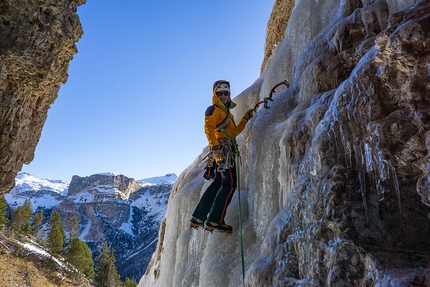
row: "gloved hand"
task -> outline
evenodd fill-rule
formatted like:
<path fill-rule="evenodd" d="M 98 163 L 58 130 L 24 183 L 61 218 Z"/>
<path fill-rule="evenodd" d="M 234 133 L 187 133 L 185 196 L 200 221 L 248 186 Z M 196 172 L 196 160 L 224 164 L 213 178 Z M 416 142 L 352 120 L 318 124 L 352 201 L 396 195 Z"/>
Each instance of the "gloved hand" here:
<path fill-rule="evenodd" d="M 212 147 L 213 158 L 214 158 L 216 162 L 222 161 L 224 158 L 224 153 L 221 149 L 219 145 Z"/>
<path fill-rule="evenodd" d="M 253 117 L 255 110 L 253 109 L 249 109 L 246 113 L 244 117 L 247 121 L 251 119 Z"/>

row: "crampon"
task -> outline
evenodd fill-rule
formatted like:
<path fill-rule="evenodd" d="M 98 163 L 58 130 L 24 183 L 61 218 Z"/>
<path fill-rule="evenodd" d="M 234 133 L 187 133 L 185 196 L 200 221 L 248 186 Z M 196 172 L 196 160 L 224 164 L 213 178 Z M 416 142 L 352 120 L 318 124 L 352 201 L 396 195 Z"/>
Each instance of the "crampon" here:
<path fill-rule="evenodd" d="M 233 234 L 233 230 L 232 227 L 226 224 L 219 224 L 211 222 L 205 222 L 204 227 L 204 229 L 211 232 L 216 231 L 229 236 Z"/>
<path fill-rule="evenodd" d="M 200 220 L 199 218 L 193 217 L 192 217 L 190 221 L 190 228 L 197 229 L 200 227 L 204 228 L 204 221 Z"/>

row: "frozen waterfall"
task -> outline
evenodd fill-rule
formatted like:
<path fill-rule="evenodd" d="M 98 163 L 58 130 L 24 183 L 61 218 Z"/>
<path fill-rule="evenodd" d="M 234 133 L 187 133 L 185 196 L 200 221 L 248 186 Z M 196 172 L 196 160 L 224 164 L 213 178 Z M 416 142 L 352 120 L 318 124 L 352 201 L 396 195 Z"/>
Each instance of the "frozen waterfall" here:
<path fill-rule="evenodd" d="M 245 286 L 396 286 L 410 284 L 413 280 L 424 281 L 430 255 L 426 240 L 430 235 L 429 209 L 430 107 L 430 2 L 409 0 L 365 1 L 329 0 L 325 1 L 297 0 L 286 30 L 286 38 L 276 46 L 261 77 L 234 99 L 238 106 L 233 113 L 236 118 L 242 117 L 247 109 L 268 95 L 275 84 L 284 80 L 292 83 L 290 88 L 279 87 L 269 109 L 260 108 L 238 139 L 242 159 L 241 174 L 241 200 L 246 273 Z M 203 158 L 209 151 L 207 147 L 179 177 L 170 197 L 167 214 L 160 229 L 158 247 L 145 274 L 139 283 L 139 287 L 243 286 L 242 278 L 237 191 L 228 210 L 226 220 L 236 232 L 231 236 L 189 229 L 190 215 L 209 182 L 203 179 Z"/>

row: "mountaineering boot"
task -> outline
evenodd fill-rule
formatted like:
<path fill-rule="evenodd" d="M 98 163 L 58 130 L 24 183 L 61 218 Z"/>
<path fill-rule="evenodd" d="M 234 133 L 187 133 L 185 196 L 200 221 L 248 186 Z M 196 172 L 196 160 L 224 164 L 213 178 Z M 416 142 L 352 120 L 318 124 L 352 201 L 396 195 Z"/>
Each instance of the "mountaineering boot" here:
<path fill-rule="evenodd" d="M 222 224 L 211 222 L 206 221 L 204 225 L 204 228 L 209 231 L 211 231 L 211 232 L 215 230 L 222 233 L 229 235 L 231 235 L 233 232 L 232 226 L 230 226 L 224 223 Z"/>
<path fill-rule="evenodd" d="M 190 221 L 190 227 L 193 228 L 203 227 L 204 229 L 204 221 L 203 221 L 198 218 L 193 216 Z"/>

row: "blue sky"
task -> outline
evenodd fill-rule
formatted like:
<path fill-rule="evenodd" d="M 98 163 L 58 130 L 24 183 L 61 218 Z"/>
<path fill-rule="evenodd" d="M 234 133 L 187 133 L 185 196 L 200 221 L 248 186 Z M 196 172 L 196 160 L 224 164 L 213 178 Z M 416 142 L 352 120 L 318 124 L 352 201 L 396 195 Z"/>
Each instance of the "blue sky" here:
<path fill-rule="evenodd" d="M 70 63 L 68 82 L 61 86 L 58 98 L 51 108 L 32 162 L 21 169 L 41 178 L 70 180 L 73 175 L 86 176 L 98 173 L 113 172 L 140 179 L 174 173 L 178 175 L 191 164 L 208 144 L 203 129 L 204 112 L 211 103 L 211 91 L 213 82 L 220 79 L 230 80 L 233 98 L 251 85 L 259 76 L 263 57 L 266 27 L 275 0 L 258 0 L 239 1 L 225 0 L 212 1 L 200 0 L 178 1 L 116 0 L 89 0 L 79 8 L 78 13 L 85 33 L 77 44 L 78 52 Z"/>

